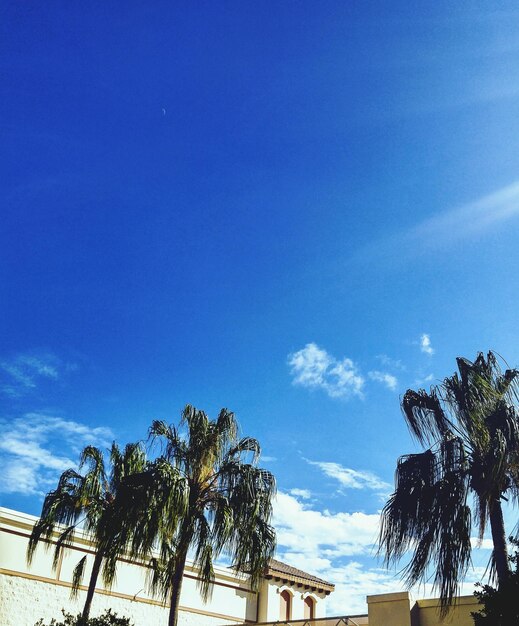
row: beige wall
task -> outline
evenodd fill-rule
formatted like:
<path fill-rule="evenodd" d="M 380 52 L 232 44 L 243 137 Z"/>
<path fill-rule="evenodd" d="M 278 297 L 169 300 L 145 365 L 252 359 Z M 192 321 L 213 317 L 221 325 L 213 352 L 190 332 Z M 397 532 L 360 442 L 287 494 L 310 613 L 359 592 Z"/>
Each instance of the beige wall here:
<path fill-rule="evenodd" d="M 367 596 L 369 624 L 371 626 L 411 626 L 411 600 L 408 592 L 404 592 Z"/>
<path fill-rule="evenodd" d="M 408 591 L 388 594 L 367 596 L 368 606 L 369 626 L 475 626 L 470 613 L 478 610 L 479 606 L 474 596 L 464 596 L 460 598 L 443 621 L 440 620 L 438 599 L 419 600 L 414 603 Z"/>
<path fill-rule="evenodd" d="M 456 604 L 442 623 L 445 626 L 474 626 L 474 622 L 471 616 L 471 612 L 476 612 L 481 608 L 474 596 L 464 596 L 459 598 Z M 438 626 L 440 622 L 438 616 L 439 604 L 437 599 L 428 599 L 426 600 L 418 600 L 416 603 L 418 609 L 419 619 L 419 626 Z"/>

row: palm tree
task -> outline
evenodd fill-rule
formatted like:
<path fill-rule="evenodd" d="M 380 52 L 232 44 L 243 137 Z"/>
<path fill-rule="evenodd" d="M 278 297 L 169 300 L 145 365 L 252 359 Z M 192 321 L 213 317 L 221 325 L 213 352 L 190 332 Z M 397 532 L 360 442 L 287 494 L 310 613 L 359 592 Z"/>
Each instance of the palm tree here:
<path fill-rule="evenodd" d="M 95 555 L 82 616 L 85 623 L 88 618 L 98 577 L 101 571 L 104 584 L 110 587 L 115 577 L 117 559 L 131 548 L 132 528 L 126 517 L 120 513 L 127 507 L 128 490 L 121 487 L 125 478 L 135 473 L 143 472 L 146 467 L 145 453 L 140 444 L 128 444 L 122 452 L 114 442 L 110 451 L 111 471 L 107 475 L 102 452 L 97 447 L 86 446 L 80 456 L 79 470 L 87 469 L 83 474 L 73 469 L 66 470 L 60 477 L 57 487 L 45 497 L 40 518 L 33 528 L 27 551 L 27 561 L 31 562 L 40 539 L 50 539 L 56 530 L 60 534 L 55 546 L 52 568 L 57 568 L 63 549 L 73 540 L 76 530 L 80 527 L 95 547 Z M 77 564 L 73 573 L 72 593 L 76 596 L 84 575 L 87 557 L 85 555 Z"/>
<path fill-rule="evenodd" d="M 403 456 L 398 460 L 395 477 L 395 490 L 382 511 L 379 551 L 384 554 L 386 565 L 396 564 L 411 549 L 412 556 L 402 573 L 409 587 L 426 579 L 429 568 L 434 569 L 434 585 L 440 590 L 442 614 L 446 614 L 470 563 L 472 519 L 469 496 L 474 496 L 474 512 L 481 540 L 489 522 L 493 542 L 492 569 L 500 586 L 510 574 L 501 501 L 510 498 L 517 503 L 519 494 L 519 417 L 516 407 L 519 370 L 508 369 L 503 373 L 495 354 L 490 351 L 486 357 L 480 352 L 473 363 L 463 358 L 457 358 L 458 371 L 428 392 L 408 390 L 403 397 L 402 410 L 411 433 L 426 450 L 420 453 Z"/>
<path fill-rule="evenodd" d="M 161 421 L 154 421 L 150 429 L 150 437 L 161 442 L 161 454 L 141 479 L 142 507 L 136 506 L 129 514 L 135 521 L 134 551 L 145 554 L 150 548 L 150 528 L 157 529 L 160 542 L 160 557 L 152 559 L 150 585 L 152 590 L 161 594 L 164 601 L 170 600 L 169 626 L 176 626 L 184 571 L 188 552 L 193 551 L 194 563 L 199 571 L 199 585 L 204 602 L 209 598 L 214 578 L 213 561 L 224 551 L 230 558 L 232 567 L 249 575 L 254 589 L 275 550 L 275 532 L 270 523 L 272 508 L 271 500 L 275 492 L 275 481 L 272 473 L 257 467 L 260 451 L 259 443 L 250 437 L 238 439 L 238 427 L 233 413 L 225 409 L 221 410 L 216 420 L 210 420 L 204 412 L 188 405 L 183 411 L 181 425 L 185 433 Z M 138 481 L 131 481 L 136 489 Z"/>

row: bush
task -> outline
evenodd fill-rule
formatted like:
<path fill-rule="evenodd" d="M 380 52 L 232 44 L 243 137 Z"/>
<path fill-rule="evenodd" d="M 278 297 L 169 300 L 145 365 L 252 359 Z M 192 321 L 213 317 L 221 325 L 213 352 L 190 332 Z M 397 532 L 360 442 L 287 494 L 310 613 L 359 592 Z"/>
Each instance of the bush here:
<path fill-rule="evenodd" d="M 519 549 L 519 542 L 512 538 L 509 539 L 516 547 L 515 555 L 508 557 L 512 566 L 511 575 L 498 590 L 489 585 L 476 584 L 480 588 L 474 594 L 483 607 L 478 613 L 472 613 L 475 626 L 517 626 L 519 623 Z"/>
<path fill-rule="evenodd" d="M 54 617 L 48 625 L 49 626 L 134 626 L 127 617 L 119 617 L 109 609 L 105 611 L 105 613 L 97 617 L 91 617 L 85 621 L 80 614 L 74 615 L 65 612 L 62 608 L 63 617 L 63 621 L 57 621 Z M 41 618 L 34 626 L 47 626 Z"/>

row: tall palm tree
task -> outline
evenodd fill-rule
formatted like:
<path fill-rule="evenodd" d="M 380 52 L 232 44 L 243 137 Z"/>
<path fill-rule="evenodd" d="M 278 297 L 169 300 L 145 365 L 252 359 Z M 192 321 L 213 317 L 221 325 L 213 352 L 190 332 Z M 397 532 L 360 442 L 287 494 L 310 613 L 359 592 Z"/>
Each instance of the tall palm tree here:
<path fill-rule="evenodd" d="M 411 433 L 426 450 L 420 453 L 403 456 L 398 460 L 395 477 L 395 490 L 382 511 L 379 549 L 388 565 L 398 563 L 410 549 L 413 555 L 402 572 L 409 587 L 426 579 L 429 569 L 434 569 L 434 585 L 439 588 L 443 616 L 447 611 L 470 564 L 471 550 L 470 540 L 473 521 L 468 496 L 474 496 L 474 512 L 481 540 L 489 522 L 493 544 L 491 563 L 499 585 L 509 576 L 506 539 L 501 502 L 510 498 L 517 503 L 519 494 L 519 415 L 516 407 L 519 370 L 507 369 L 503 374 L 495 353 L 489 352 L 486 357 L 480 352 L 473 363 L 461 357 L 457 359 L 458 372 L 431 387 L 429 392 L 408 390 L 403 397 L 402 410 Z"/>
<path fill-rule="evenodd" d="M 155 592 L 159 592 L 165 601 L 170 599 L 169 626 L 176 626 L 183 576 L 188 552 L 192 549 L 195 565 L 200 572 L 199 585 L 204 601 L 209 598 L 214 577 L 213 562 L 223 551 L 230 557 L 232 567 L 249 575 L 253 587 L 257 586 L 260 578 L 275 550 L 275 532 L 270 523 L 272 508 L 271 500 L 275 492 L 275 481 L 272 473 L 257 467 L 260 451 L 259 443 L 250 437 L 238 439 L 238 427 L 233 413 L 225 409 L 221 410 L 216 420 L 210 420 L 204 412 L 188 405 L 183 411 L 180 430 L 161 421 L 154 421 L 150 429 L 151 440 L 161 442 L 161 454 L 142 478 L 140 487 L 148 485 L 143 491 L 142 508 L 137 507 L 128 514 L 135 520 L 134 551 L 145 553 L 150 549 L 150 528 L 158 529 L 160 544 L 160 557 L 152 560 L 150 587 Z M 138 488 L 137 480 L 132 482 L 134 488 Z"/>
<path fill-rule="evenodd" d="M 79 471 L 70 469 L 63 472 L 56 488 L 45 497 L 40 518 L 33 528 L 27 551 L 27 561 L 31 562 L 40 539 L 50 539 L 56 530 L 60 533 L 54 549 L 53 568 L 57 568 L 62 552 L 73 539 L 79 526 L 94 546 L 95 555 L 82 616 L 84 620 L 88 619 L 98 577 L 101 572 L 104 584 L 110 587 L 115 577 L 117 559 L 131 549 L 132 526 L 121 512 L 127 507 L 128 490 L 121 487 L 125 479 L 133 474 L 143 472 L 146 467 L 145 453 L 140 444 L 128 444 L 122 452 L 114 442 L 110 452 L 111 469 L 107 474 L 102 451 L 95 447 L 86 446 L 80 456 Z M 77 564 L 73 573 L 72 594 L 77 594 L 84 575 L 87 557 L 83 556 Z"/>

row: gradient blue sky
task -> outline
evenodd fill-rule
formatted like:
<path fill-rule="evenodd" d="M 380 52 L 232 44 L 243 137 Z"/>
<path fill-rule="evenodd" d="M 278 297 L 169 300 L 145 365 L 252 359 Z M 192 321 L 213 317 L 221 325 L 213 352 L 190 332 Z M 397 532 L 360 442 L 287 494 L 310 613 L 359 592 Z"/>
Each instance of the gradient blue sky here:
<path fill-rule="evenodd" d="M 276 510 L 280 557 L 337 583 L 331 613 L 362 612 L 366 593 L 399 589 L 398 579 L 380 569 L 372 549 L 380 507 L 391 486 L 396 457 L 415 448 L 399 414 L 399 394 L 452 373 L 457 354 L 473 358 L 478 350 L 496 349 L 513 365 L 519 365 L 517 318 L 519 194 L 519 15 L 515 3 L 439 2 L 219 2 L 90 3 L 87 8 L 69 3 L 5 2 L 0 10 L 1 124 L 0 318 L 1 504 L 37 515 L 42 496 L 85 443 L 124 442 L 144 437 L 151 419 L 177 420 L 184 403 L 192 403 L 213 415 L 224 405 L 236 412 L 244 433 L 257 437 L 264 447 L 264 462 L 277 476 L 280 493 Z M 490 553 L 481 549 L 469 578 L 478 579 Z"/>

